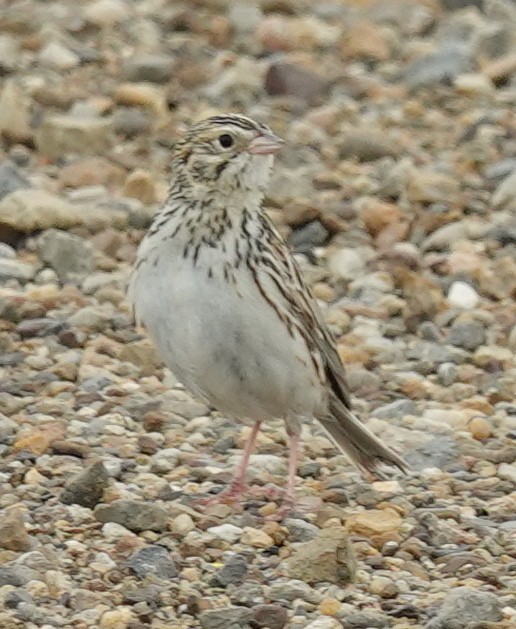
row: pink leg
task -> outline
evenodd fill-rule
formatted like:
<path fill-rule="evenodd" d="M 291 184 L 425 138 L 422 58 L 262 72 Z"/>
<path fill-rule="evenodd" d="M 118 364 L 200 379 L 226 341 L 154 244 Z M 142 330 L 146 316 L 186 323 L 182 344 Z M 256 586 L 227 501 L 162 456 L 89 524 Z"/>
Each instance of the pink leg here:
<path fill-rule="evenodd" d="M 213 505 L 225 502 L 232 502 L 242 494 L 245 486 L 244 480 L 250 457 L 254 449 L 261 423 L 259 420 L 254 425 L 250 435 L 246 443 L 241 461 L 239 463 L 232 480 L 228 487 L 212 498 L 199 500 L 199 504 L 208 505 Z"/>
<path fill-rule="evenodd" d="M 249 462 L 250 457 L 254 449 L 261 423 L 259 420 L 254 425 L 251 433 L 245 445 L 245 446 L 242 458 L 235 472 L 232 482 L 226 491 L 235 497 L 237 497 L 242 493 L 245 484 L 244 481 L 246 472 Z"/>

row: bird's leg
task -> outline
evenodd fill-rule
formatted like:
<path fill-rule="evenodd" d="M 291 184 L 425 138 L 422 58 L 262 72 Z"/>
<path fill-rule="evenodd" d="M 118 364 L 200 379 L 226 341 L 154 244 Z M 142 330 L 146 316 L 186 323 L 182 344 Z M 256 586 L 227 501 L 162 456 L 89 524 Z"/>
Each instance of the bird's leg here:
<path fill-rule="evenodd" d="M 250 457 L 254 449 L 261 423 L 260 421 L 256 421 L 253 427 L 250 435 L 245 445 L 243 455 L 236 469 L 232 480 L 229 486 L 213 497 L 208 499 L 202 499 L 199 503 L 205 505 L 212 505 L 227 502 L 232 502 L 242 495 L 245 485 L 245 476 Z"/>
<path fill-rule="evenodd" d="M 230 485 L 224 492 L 225 494 L 236 498 L 242 493 L 245 485 L 245 476 L 250 457 L 254 449 L 261 423 L 260 421 L 256 421 L 253 427 L 250 435 L 246 443 L 242 457 L 235 471 L 235 473 Z"/>

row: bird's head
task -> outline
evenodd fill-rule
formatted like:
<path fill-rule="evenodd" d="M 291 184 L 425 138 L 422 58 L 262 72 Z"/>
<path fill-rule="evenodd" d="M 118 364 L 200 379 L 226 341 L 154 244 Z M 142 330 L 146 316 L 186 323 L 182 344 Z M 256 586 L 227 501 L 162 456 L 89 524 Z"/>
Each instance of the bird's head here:
<path fill-rule="evenodd" d="M 190 127 L 183 138 L 176 146 L 174 162 L 173 166 L 192 188 L 201 195 L 215 193 L 225 195 L 231 195 L 237 193 L 262 195 L 268 183 L 275 153 L 281 149 L 284 142 L 266 126 L 242 115 L 228 114 L 211 117 Z"/>

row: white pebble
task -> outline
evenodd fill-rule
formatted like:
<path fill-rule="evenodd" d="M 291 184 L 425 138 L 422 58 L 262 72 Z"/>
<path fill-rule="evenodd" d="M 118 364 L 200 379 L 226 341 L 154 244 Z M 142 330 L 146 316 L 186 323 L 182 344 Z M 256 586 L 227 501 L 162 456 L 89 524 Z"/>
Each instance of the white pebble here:
<path fill-rule="evenodd" d="M 454 306 L 468 310 L 475 308 L 479 304 L 480 298 L 478 294 L 472 286 L 465 282 L 459 281 L 454 281 L 449 290 L 447 299 L 450 304 Z"/>
<path fill-rule="evenodd" d="M 102 533 L 106 539 L 110 539 L 111 540 L 115 539 L 119 539 L 128 535 L 134 536 L 134 534 L 122 525 L 112 522 L 108 522 L 102 526 Z"/>
<path fill-rule="evenodd" d="M 207 529 L 207 532 L 213 535 L 218 538 L 223 540 L 229 543 L 235 543 L 239 539 L 243 532 L 243 529 L 234 525 L 230 524 L 225 524 L 217 526 L 211 527 Z"/>

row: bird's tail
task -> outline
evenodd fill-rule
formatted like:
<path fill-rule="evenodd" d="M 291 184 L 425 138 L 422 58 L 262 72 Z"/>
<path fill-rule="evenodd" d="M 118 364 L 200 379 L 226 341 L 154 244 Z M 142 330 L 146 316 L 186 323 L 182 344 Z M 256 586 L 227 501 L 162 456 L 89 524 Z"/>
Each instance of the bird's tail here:
<path fill-rule="evenodd" d="M 340 450 L 346 454 L 360 471 L 369 473 L 377 477 L 384 477 L 378 466 L 382 463 L 395 466 L 406 473 L 409 467 L 403 458 L 385 445 L 337 398 L 332 398 L 330 402 L 331 416 L 318 419 Z"/>

